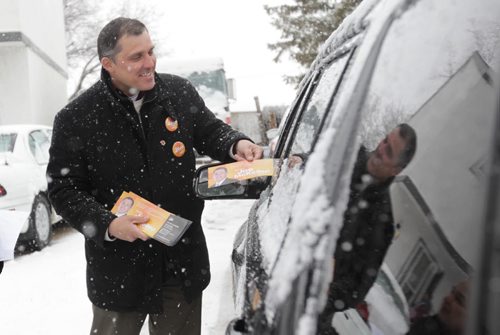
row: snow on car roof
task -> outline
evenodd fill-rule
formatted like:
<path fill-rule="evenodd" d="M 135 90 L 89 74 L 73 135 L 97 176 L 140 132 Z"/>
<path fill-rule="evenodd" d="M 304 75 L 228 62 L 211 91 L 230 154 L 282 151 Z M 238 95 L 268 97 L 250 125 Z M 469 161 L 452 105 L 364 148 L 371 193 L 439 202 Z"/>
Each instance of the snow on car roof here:
<path fill-rule="evenodd" d="M 51 129 L 51 127 L 45 125 L 35 124 L 13 124 L 11 125 L 0 125 L 0 133 L 23 133 L 38 129 Z"/>

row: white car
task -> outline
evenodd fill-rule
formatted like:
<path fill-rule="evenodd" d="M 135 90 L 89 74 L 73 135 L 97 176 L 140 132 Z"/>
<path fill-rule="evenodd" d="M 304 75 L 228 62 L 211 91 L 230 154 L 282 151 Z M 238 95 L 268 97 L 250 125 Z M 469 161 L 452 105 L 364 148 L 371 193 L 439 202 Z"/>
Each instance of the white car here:
<path fill-rule="evenodd" d="M 39 251 L 50 243 L 52 232 L 52 225 L 60 218 L 53 212 L 47 196 L 47 189 L 46 168 L 48 163 L 50 142 L 52 131 L 50 127 L 42 125 L 7 125 L 0 127 L 0 210 L 12 210 L 30 213 L 21 230 L 19 241 L 29 241 L 30 245 Z"/>

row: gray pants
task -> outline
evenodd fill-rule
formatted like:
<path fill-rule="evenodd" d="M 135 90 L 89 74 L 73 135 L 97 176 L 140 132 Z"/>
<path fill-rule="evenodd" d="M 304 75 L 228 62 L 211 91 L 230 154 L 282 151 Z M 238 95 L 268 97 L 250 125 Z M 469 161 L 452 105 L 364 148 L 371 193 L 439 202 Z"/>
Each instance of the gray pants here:
<path fill-rule="evenodd" d="M 152 335 L 199 335 L 201 332 L 201 314 L 202 296 L 196 299 L 190 304 L 186 302 L 180 286 L 167 286 L 162 289 L 163 299 L 163 314 L 149 314 L 149 333 Z M 93 321 L 90 335 L 139 335 L 147 314 L 136 312 L 118 312 L 105 310 L 93 305 Z"/>

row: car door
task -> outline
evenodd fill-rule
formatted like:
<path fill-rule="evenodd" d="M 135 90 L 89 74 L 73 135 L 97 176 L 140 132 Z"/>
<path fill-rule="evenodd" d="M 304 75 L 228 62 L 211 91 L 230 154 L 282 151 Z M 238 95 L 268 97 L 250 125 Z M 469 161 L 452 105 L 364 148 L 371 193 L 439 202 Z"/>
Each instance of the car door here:
<path fill-rule="evenodd" d="M 393 279 L 390 285 L 393 298 L 385 299 L 388 291 L 381 280 L 375 283 L 366 301 L 372 313 L 364 320 L 356 310 L 335 314 L 337 320 L 336 329 L 341 334 L 358 334 L 378 331 L 384 334 L 405 334 L 424 323 L 447 324 L 462 332 L 467 316 L 466 310 L 473 273 L 477 269 L 482 229 L 480 224 L 483 213 L 489 144 L 492 140 L 495 111 L 498 89 L 494 82 L 498 69 L 497 36 L 493 33 L 498 27 L 498 3 L 483 0 L 478 5 L 471 1 L 464 3 L 421 1 L 401 3 L 385 25 L 388 29 L 379 31 L 374 39 L 380 40 L 369 48 L 377 57 L 359 61 L 372 69 L 371 73 L 365 72 L 369 87 L 354 86 L 350 103 L 360 102 L 361 119 L 355 121 L 356 126 L 347 130 L 359 134 L 358 141 L 372 151 L 387 133 L 404 121 L 416 130 L 418 137 L 417 153 L 413 160 L 393 182 L 391 188 L 391 202 L 393 209 L 395 234 L 385 260 L 384 277 Z M 338 143 L 349 136 L 336 136 L 344 129 L 333 122 L 327 122 L 332 128 L 328 136 L 321 137 L 301 179 L 311 179 L 311 186 L 300 183 L 293 207 L 288 235 L 280 251 L 279 268 L 274 267 L 268 286 L 266 311 L 274 317 L 278 308 L 281 315 L 279 334 L 299 333 L 312 334 L 318 313 L 328 292 L 327 282 L 332 280 L 331 248 L 335 246 L 343 205 L 342 186 L 334 179 L 339 177 L 338 155 L 334 151 L 343 146 Z M 388 2 L 382 2 L 380 10 L 387 11 Z M 272 298 L 278 300 L 275 307 L 268 305 Z M 349 180 L 349 173 L 343 173 L 339 176 Z M 379 23 L 370 22 L 371 27 L 377 27 Z M 322 174 L 324 178 L 320 180 L 315 176 Z M 332 194 L 325 198 L 321 193 Z M 381 269 L 371 269 L 375 274 Z"/>
<path fill-rule="evenodd" d="M 347 72 L 352 50 L 347 50 L 328 63 L 319 71 L 312 74 L 308 84 L 304 88 L 303 95 L 297 100 L 278 143 L 275 157 L 280 168 L 270 187 L 263 192 L 256 206 L 252 211 L 247 225 L 246 258 L 246 313 L 250 327 L 254 327 L 253 331 L 259 333 L 265 328 L 268 321 L 272 321 L 271 310 L 262 306 L 267 290 L 267 281 L 272 273 L 287 235 L 288 225 L 295 201 L 295 196 L 304 168 L 311 153 L 334 101 L 334 97 L 342 83 L 343 78 Z M 265 309 L 267 315 L 254 312 Z"/>

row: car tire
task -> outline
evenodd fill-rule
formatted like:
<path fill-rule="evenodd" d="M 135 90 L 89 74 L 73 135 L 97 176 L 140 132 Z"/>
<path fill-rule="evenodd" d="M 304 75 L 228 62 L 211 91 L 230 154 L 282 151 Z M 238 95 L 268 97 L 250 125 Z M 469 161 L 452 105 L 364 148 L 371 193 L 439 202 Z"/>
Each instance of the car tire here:
<path fill-rule="evenodd" d="M 50 205 L 48 199 L 40 194 L 35 197 L 29 219 L 29 227 L 31 233 L 32 239 L 30 243 L 35 250 L 41 250 L 49 244 L 52 237 L 52 231 L 51 216 Z"/>

